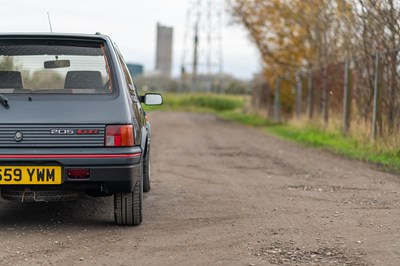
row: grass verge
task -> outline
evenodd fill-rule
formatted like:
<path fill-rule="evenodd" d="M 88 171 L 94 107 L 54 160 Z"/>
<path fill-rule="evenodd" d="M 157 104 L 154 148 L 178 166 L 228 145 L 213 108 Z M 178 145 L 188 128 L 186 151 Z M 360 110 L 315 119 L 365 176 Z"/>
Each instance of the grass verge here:
<path fill-rule="evenodd" d="M 257 114 L 245 114 L 241 111 L 245 101 L 244 97 L 236 96 L 219 95 L 209 94 L 184 94 L 180 95 L 172 94 L 167 94 L 162 96 L 164 97 L 164 105 L 160 107 L 146 108 L 148 110 L 184 111 L 212 113 L 223 119 L 254 127 L 258 127 L 267 132 L 285 139 L 304 144 L 305 145 L 330 151 L 347 157 L 372 163 L 378 165 L 381 169 L 400 174 L 400 152 L 398 148 L 391 145 L 377 143 L 373 144 L 368 141 L 351 137 L 344 137 L 339 130 L 332 129 L 326 130 L 319 127 L 304 123 L 300 125 L 284 124 L 277 124 L 272 122 Z"/>
<path fill-rule="evenodd" d="M 306 145 L 331 151 L 337 154 L 351 158 L 376 164 L 384 170 L 393 172 L 400 173 L 400 166 L 399 153 L 395 147 L 383 149 L 376 144 L 359 140 L 349 137 L 345 137 L 339 132 L 326 131 L 317 127 L 307 126 L 300 128 L 285 124 L 287 125 L 277 125 L 264 129 L 268 132 L 286 139 L 301 143 Z"/>

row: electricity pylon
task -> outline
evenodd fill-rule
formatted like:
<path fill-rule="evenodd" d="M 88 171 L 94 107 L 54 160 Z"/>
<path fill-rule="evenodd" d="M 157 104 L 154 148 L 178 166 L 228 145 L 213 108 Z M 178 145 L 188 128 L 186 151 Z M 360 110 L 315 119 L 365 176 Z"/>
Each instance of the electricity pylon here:
<path fill-rule="evenodd" d="M 219 92 L 221 91 L 221 78 L 223 70 L 222 32 L 223 24 L 222 18 L 223 0 L 188 0 L 189 4 L 186 19 L 186 28 L 185 32 L 181 63 L 181 90 L 187 89 L 192 92 L 201 91 L 211 91 L 212 89 Z"/>

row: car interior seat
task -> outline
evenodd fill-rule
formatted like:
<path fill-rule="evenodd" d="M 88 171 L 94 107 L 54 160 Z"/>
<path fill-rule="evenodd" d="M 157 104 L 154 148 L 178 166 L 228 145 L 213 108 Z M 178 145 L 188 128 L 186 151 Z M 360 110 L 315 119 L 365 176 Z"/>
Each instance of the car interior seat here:
<path fill-rule="evenodd" d="M 21 72 L 17 71 L 0 71 L 0 89 L 23 89 L 23 85 Z"/>
<path fill-rule="evenodd" d="M 66 89 L 91 89 L 102 90 L 103 86 L 102 76 L 100 71 L 68 71 L 66 77 L 64 87 Z"/>

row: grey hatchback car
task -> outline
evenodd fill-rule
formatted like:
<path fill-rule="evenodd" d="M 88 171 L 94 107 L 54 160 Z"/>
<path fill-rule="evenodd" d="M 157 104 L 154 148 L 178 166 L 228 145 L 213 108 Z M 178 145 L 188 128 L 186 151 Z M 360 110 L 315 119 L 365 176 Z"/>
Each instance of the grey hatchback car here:
<path fill-rule="evenodd" d="M 107 36 L 97 33 L 92 35 L 74 34 L 0 34 L 0 190 L 2 199 L 25 202 L 40 201 L 62 201 L 74 199 L 86 194 L 93 196 L 114 196 L 114 214 L 116 225 L 138 225 L 142 222 L 143 210 L 143 193 L 150 190 L 150 127 L 146 119 L 142 104 L 153 105 L 162 104 L 162 97 L 158 94 L 139 95 L 122 56 L 115 44 Z"/>

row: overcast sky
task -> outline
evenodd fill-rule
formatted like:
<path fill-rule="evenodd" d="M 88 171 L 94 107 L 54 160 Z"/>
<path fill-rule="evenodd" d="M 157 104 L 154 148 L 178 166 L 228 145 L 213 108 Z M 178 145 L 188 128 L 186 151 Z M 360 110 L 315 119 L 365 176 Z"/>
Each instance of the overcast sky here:
<path fill-rule="evenodd" d="M 111 37 L 117 44 L 127 61 L 144 65 L 146 71 L 152 71 L 155 65 L 156 35 L 156 23 L 174 27 L 173 75 L 178 76 L 180 67 L 186 26 L 186 15 L 190 0 L 114 0 L 110 1 L 100 0 L 0 0 L 0 32 L 49 32 L 49 27 L 47 17 L 47 10 L 50 14 L 54 32 L 94 33 L 98 31 Z M 247 38 L 247 33 L 238 25 L 231 26 L 229 14 L 224 13 L 223 44 L 224 72 L 235 75 L 237 77 L 247 79 L 251 78 L 253 74 L 259 70 L 260 61 L 257 51 Z"/>

